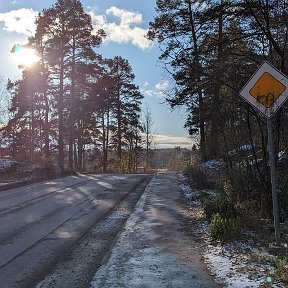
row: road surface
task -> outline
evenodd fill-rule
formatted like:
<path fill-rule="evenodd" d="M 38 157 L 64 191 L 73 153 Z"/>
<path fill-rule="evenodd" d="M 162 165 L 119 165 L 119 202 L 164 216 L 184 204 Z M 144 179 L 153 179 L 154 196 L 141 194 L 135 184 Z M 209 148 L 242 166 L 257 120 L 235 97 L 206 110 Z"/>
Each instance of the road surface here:
<path fill-rule="evenodd" d="M 201 218 L 200 207 L 195 210 L 186 205 L 179 185 L 177 173 L 171 171 L 155 174 L 134 208 L 124 201 L 105 219 L 92 227 L 87 235 L 78 244 L 70 255 L 58 263 L 35 288 L 39 288 L 145 288 L 219 288 L 224 286 L 217 284 L 204 263 L 201 253 L 205 246 L 198 233 L 197 224 Z M 107 239 L 111 239 L 111 233 L 115 235 L 113 243 L 107 244 Z M 117 233 L 114 229 L 119 226 L 124 227 Z M 131 214 L 128 219 L 123 216 Z"/>
<path fill-rule="evenodd" d="M 118 207 L 121 207 L 121 202 L 131 202 L 127 213 L 122 214 L 121 221 L 116 223 L 118 230 L 114 228 L 114 233 L 118 233 L 121 229 L 132 210 L 145 188 L 150 178 L 146 175 L 79 175 L 41 182 L 0 192 L 0 278 L 1 288 L 34 287 L 61 259 L 66 257 L 72 251 L 74 246 L 82 239 L 91 227 L 102 221 Z M 116 235 L 110 235 L 102 248 L 106 251 L 105 245 L 110 245 Z M 92 263 L 96 270 L 98 265 Z M 91 277 L 95 271 L 90 271 Z M 101 261 L 101 258 L 93 260 Z M 58 287 L 53 285 L 49 287 Z"/>

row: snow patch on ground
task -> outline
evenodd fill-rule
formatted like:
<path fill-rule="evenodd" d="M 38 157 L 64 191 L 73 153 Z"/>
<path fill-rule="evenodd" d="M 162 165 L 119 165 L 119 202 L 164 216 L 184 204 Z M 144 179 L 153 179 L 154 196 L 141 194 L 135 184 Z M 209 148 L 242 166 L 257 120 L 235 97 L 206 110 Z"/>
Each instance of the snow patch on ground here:
<path fill-rule="evenodd" d="M 220 282 L 225 283 L 228 287 L 239 288 L 244 288 L 261 287 L 265 283 L 267 278 L 267 273 L 272 268 L 268 265 L 263 264 L 260 266 L 255 263 L 249 263 L 249 254 L 247 255 L 239 243 L 230 243 L 222 246 L 218 245 L 208 245 L 207 249 L 204 254 L 204 258 L 207 265 L 211 271 L 216 277 Z M 275 287 L 285 287 L 283 286 L 272 286 Z"/>
<path fill-rule="evenodd" d="M 14 164 L 17 162 L 9 160 L 4 159 L 0 159 L 0 172 L 2 172 L 9 168 Z"/>
<path fill-rule="evenodd" d="M 207 221 L 203 221 L 201 226 L 198 222 L 197 228 L 200 234 L 208 244 L 203 254 L 205 262 L 211 272 L 221 284 L 222 282 L 226 287 L 241 288 L 255 288 L 262 287 L 287 288 L 284 283 L 277 283 L 277 281 L 270 276 L 274 268 L 273 266 L 269 264 L 272 256 L 266 251 L 265 245 L 261 244 L 261 239 L 257 243 L 251 238 L 256 238 L 253 232 L 246 231 L 246 237 L 250 233 L 251 239 L 245 242 L 234 242 L 221 245 L 210 241 L 209 235 L 209 226 Z M 200 201 L 196 198 L 204 191 L 194 191 L 186 182 L 185 177 L 180 175 L 179 180 L 185 183 L 179 184 L 184 196 L 190 206 L 195 207 L 195 209 L 199 209 Z M 206 193 L 211 197 L 216 197 L 216 194 L 214 190 L 205 190 L 204 193 Z M 211 167 L 213 163 L 207 166 Z"/>
<path fill-rule="evenodd" d="M 202 190 L 201 192 L 198 190 L 193 190 L 190 185 L 183 183 L 179 185 L 184 197 L 189 204 L 192 205 L 201 206 L 201 201 L 199 200 L 199 196 L 202 194 L 204 194 L 211 198 L 215 198 L 217 194 L 214 190 Z M 182 179 L 184 179 L 183 177 Z"/>
<path fill-rule="evenodd" d="M 186 200 L 192 205 L 200 206 L 201 204 L 201 203 L 198 198 L 199 196 L 199 192 L 197 191 L 193 191 L 189 185 L 185 184 L 181 184 L 179 185 Z"/>
<path fill-rule="evenodd" d="M 221 164 L 221 162 L 217 160 L 210 160 L 208 161 L 207 161 L 201 164 L 201 167 L 204 169 L 211 169 L 218 170 L 220 168 Z"/>

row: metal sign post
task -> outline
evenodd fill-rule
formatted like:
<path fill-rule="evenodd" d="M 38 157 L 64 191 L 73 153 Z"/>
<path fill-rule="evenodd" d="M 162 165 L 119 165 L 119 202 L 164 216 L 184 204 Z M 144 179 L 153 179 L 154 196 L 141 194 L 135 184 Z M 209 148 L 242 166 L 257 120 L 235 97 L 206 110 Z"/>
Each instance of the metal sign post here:
<path fill-rule="evenodd" d="M 268 62 L 264 62 L 241 90 L 239 95 L 242 97 L 266 116 L 267 120 L 268 143 L 269 149 L 270 174 L 273 206 L 273 210 L 275 234 L 275 244 L 280 247 L 280 232 L 279 213 L 276 184 L 275 165 L 275 160 L 273 136 L 272 117 L 286 100 L 288 97 L 288 78 L 269 63 Z"/>
<path fill-rule="evenodd" d="M 280 244 L 280 231 L 279 214 L 278 201 L 277 196 L 276 183 L 275 162 L 274 146 L 273 135 L 272 118 L 267 118 L 268 141 L 269 149 L 269 155 L 270 169 L 271 187 L 272 191 L 273 211 L 274 220 L 275 236 L 275 243 L 278 247 Z"/>

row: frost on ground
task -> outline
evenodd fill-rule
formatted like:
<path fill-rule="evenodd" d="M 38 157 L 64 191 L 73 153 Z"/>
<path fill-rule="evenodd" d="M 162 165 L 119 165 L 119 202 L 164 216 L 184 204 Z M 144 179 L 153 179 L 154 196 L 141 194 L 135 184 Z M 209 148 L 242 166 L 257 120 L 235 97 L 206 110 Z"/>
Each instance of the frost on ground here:
<path fill-rule="evenodd" d="M 192 205 L 200 206 L 201 204 L 201 202 L 199 200 L 199 192 L 197 191 L 193 191 L 189 185 L 187 184 L 180 184 L 180 187 L 186 200 Z"/>
<path fill-rule="evenodd" d="M 4 159 L 0 159 L 0 172 L 2 172 L 11 167 L 15 162 L 15 161 L 8 160 Z"/>
<path fill-rule="evenodd" d="M 203 254 L 205 262 L 212 274 L 214 274 L 218 281 L 227 287 L 240 288 L 268 287 L 279 288 L 288 288 L 287 284 L 282 283 L 273 277 L 275 268 L 276 267 L 272 265 L 274 256 L 270 255 L 267 251 L 267 244 L 257 237 L 257 235 L 251 232 L 244 233 L 247 240 L 223 244 L 213 243 L 209 237 L 209 226 L 207 222 L 203 220 L 201 225 L 198 224 L 196 228 L 200 230 L 197 235 L 201 235 L 207 245 Z M 180 187 L 185 198 L 189 206 L 193 209 L 199 210 L 201 204 L 198 197 L 204 192 L 201 190 L 195 190 L 185 183 L 187 182 L 184 176 L 180 174 L 179 177 Z M 211 197 L 215 197 L 215 191 L 203 191 Z M 214 166 L 209 164 L 209 167 Z"/>
<path fill-rule="evenodd" d="M 199 199 L 199 197 L 201 193 L 204 194 L 204 193 L 208 196 L 212 198 L 216 197 L 216 194 L 214 190 L 207 190 L 207 189 L 199 191 L 199 190 L 192 189 L 190 185 L 186 183 L 188 182 L 186 177 L 181 173 L 178 174 L 178 179 L 180 183 L 179 185 L 184 197 L 189 204 L 189 205 L 194 206 L 192 205 L 201 206 L 201 202 Z"/>
<path fill-rule="evenodd" d="M 183 200 L 179 192 L 179 187 L 176 181 L 176 174 L 167 172 L 162 174 L 158 174 L 151 180 L 136 207 L 127 222 L 124 229 L 120 235 L 116 244 L 113 248 L 108 261 L 99 268 L 90 286 L 94 288 L 110 288 L 129 287 L 138 288 L 149 287 L 166 288 L 171 287 L 176 288 L 197 287 L 214 288 L 219 287 L 206 269 L 200 252 L 202 244 L 197 241 L 193 241 L 187 232 L 182 222 L 182 214 Z"/>
<path fill-rule="evenodd" d="M 273 278 L 269 276 L 273 268 L 268 262 L 271 256 L 266 252 L 262 252 L 260 251 L 252 253 L 253 248 L 240 242 L 233 243 L 225 244 L 223 246 L 214 244 L 214 245 L 209 244 L 204 254 L 205 261 L 210 270 L 218 279 L 229 287 L 241 288 L 250 287 L 262 287 L 265 285 L 274 285 L 269 287 L 285 287 L 284 283 L 273 283 Z M 253 261 L 253 254 L 255 258 Z"/>

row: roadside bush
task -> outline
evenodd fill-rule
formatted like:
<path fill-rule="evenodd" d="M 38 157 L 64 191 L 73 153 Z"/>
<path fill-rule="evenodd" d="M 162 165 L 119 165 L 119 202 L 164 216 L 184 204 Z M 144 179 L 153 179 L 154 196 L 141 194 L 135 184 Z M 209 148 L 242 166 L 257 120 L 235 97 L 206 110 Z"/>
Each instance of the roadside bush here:
<path fill-rule="evenodd" d="M 288 267 L 288 257 L 282 256 L 284 257 L 278 257 L 277 266 L 277 272 L 281 280 L 287 284 L 288 284 L 288 275 L 287 271 Z"/>
<path fill-rule="evenodd" d="M 188 166 L 184 171 L 184 175 L 188 178 L 191 185 L 197 189 L 214 189 L 216 184 L 211 181 L 209 181 L 205 173 L 199 168 L 195 166 Z"/>
<path fill-rule="evenodd" d="M 205 190 L 200 190 L 200 192 L 198 196 L 199 199 L 202 205 L 211 199 L 214 196 L 210 196 L 212 195 L 210 194 Z M 216 193 L 215 194 L 216 196 Z"/>
<path fill-rule="evenodd" d="M 271 259 L 271 264 L 275 267 L 273 268 L 269 275 L 270 276 L 277 281 L 279 281 L 284 282 L 287 286 L 288 282 L 288 275 L 287 271 L 288 267 L 288 257 L 286 256 L 276 256 Z M 285 287 L 287 287 L 286 285 Z"/>
<path fill-rule="evenodd" d="M 238 219 L 228 219 L 224 218 L 218 213 L 215 214 L 214 213 L 210 224 L 210 231 L 211 237 L 213 241 L 218 241 L 222 244 L 228 241 L 231 241 L 239 238 L 240 234 L 240 224 Z"/>
<path fill-rule="evenodd" d="M 214 214 L 218 214 L 224 219 L 236 219 L 238 215 L 236 209 L 232 203 L 223 197 L 219 196 L 215 198 L 211 199 L 211 198 L 207 200 L 204 204 L 204 210 L 206 217 L 210 223 Z"/>

